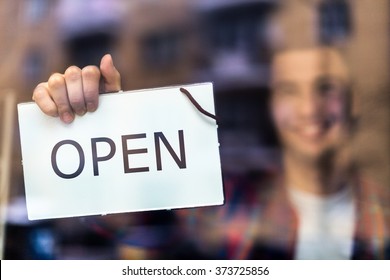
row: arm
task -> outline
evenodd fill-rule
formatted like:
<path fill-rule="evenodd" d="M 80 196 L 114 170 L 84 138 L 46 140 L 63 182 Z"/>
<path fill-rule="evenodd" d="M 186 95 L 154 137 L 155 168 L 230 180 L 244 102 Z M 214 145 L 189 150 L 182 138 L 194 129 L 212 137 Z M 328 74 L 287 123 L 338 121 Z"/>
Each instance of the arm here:
<path fill-rule="evenodd" d="M 115 67 L 111 55 L 106 54 L 101 60 L 100 67 L 90 65 L 81 69 L 76 66 L 70 66 L 63 74 L 55 73 L 50 76 L 47 82 L 40 83 L 35 89 L 33 93 L 33 99 L 44 113 L 54 117 L 60 117 L 64 123 L 71 123 L 74 119 L 75 114 L 82 116 L 87 112 L 92 112 L 96 110 L 98 106 L 99 96 L 99 92 L 110 92 L 119 91 L 121 88 L 120 74 Z"/>

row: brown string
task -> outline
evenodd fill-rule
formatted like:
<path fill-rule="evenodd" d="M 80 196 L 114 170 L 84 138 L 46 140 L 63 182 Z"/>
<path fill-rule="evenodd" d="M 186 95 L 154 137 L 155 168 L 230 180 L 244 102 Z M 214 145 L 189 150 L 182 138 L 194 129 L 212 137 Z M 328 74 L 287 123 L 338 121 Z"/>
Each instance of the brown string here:
<path fill-rule="evenodd" d="M 193 97 L 190 93 L 189 91 L 184 88 L 180 88 L 180 91 L 186 95 L 191 102 L 200 112 L 209 117 L 217 121 L 218 121 L 218 117 L 211 113 L 203 109 L 199 104 Z"/>

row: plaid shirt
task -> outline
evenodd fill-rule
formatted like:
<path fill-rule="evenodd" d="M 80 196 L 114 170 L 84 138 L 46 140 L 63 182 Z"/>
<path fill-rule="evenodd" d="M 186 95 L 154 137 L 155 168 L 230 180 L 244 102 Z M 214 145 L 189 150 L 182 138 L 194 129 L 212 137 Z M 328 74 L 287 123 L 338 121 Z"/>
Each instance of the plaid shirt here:
<path fill-rule="evenodd" d="M 293 259 L 297 237 L 298 221 L 296 214 L 290 203 L 285 186 L 280 178 L 268 180 L 263 176 L 253 178 L 232 176 L 225 176 L 224 182 L 225 196 L 225 204 L 221 206 L 177 210 L 166 212 L 162 211 L 144 213 L 148 218 L 155 216 L 152 220 L 160 222 L 148 223 L 142 223 L 137 226 L 133 226 L 117 235 L 119 242 L 127 246 L 147 249 L 153 251 L 152 258 L 171 259 Z M 357 214 L 352 254 L 351 259 L 388 259 L 390 255 L 389 247 L 390 235 L 390 190 L 384 187 L 380 187 L 356 176 L 353 182 Z M 161 222 L 161 213 L 170 217 L 167 222 Z"/>
<path fill-rule="evenodd" d="M 181 210 L 177 210 L 177 214 L 181 217 L 182 230 L 173 243 L 167 250 L 173 251 L 172 258 L 236 259 L 293 259 L 297 237 L 298 221 L 296 214 L 289 201 L 286 189 L 280 179 L 274 184 L 239 178 L 226 178 L 225 183 L 225 192 L 226 202 L 224 206 Z M 389 259 L 390 223 L 390 202 L 389 189 L 380 187 L 361 178 L 356 176 L 353 181 L 357 214 L 352 254 L 351 259 Z"/>
<path fill-rule="evenodd" d="M 366 180 L 357 177 L 353 180 L 357 213 L 352 254 L 351 259 L 384 259 L 389 257 L 389 249 L 390 233 L 389 228 L 390 222 L 389 203 L 390 205 L 389 190 L 384 188 L 382 189 Z M 286 189 L 281 185 L 278 186 L 266 204 L 262 217 L 258 236 L 251 253 L 250 257 L 258 259 L 291 259 L 294 257 L 295 245 L 297 235 L 298 221 L 295 213 L 288 199 Z"/>

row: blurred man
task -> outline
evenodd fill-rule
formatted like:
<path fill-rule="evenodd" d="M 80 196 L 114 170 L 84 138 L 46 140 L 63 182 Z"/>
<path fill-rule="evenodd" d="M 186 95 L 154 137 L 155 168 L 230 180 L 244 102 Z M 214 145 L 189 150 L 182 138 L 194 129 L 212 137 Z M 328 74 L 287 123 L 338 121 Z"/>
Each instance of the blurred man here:
<path fill-rule="evenodd" d="M 281 259 L 318 259 L 385 258 L 387 230 L 382 206 L 388 203 L 387 196 L 381 195 L 377 187 L 369 186 L 359 178 L 351 168 L 348 152 L 348 143 L 351 127 L 350 102 L 350 79 L 348 70 L 341 56 L 335 49 L 317 47 L 308 49 L 286 50 L 276 53 L 272 63 L 272 91 L 270 107 L 283 152 L 283 172 L 272 183 L 251 179 L 225 177 L 226 202 L 224 206 L 193 209 L 175 210 L 178 222 L 170 227 L 142 227 L 129 231 L 129 236 L 123 239 L 124 256 L 132 257 L 135 251 L 140 258 L 191 258 L 246 259 L 250 258 Z M 100 68 L 90 66 L 81 70 L 74 66 L 67 69 L 64 74 L 53 74 L 46 83 L 39 84 L 32 97 L 45 114 L 59 117 L 66 123 L 72 122 L 75 114 L 80 115 L 96 110 L 98 105 L 98 92 L 116 91 L 121 89 L 120 76 L 113 64 L 110 55 L 102 57 Z M 98 81 L 102 81 L 100 91 Z M 142 234 L 133 234 L 139 230 Z"/>

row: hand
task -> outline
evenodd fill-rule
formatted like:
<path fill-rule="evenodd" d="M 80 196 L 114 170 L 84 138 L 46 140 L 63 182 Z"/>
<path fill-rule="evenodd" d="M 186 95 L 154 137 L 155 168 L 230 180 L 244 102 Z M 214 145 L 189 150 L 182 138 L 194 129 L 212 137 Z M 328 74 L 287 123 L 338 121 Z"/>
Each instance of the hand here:
<path fill-rule="evenodd" d="M 44 113 L 50 116 L 59 117 L 65 123 L 70 123 L 74 120 L 75 114 L 82 116 L 87 112 L 92 112 L 96 110 L 98 106 L 99 96 L 99 92 L 113 92 L 121 90 L 120 74 L 114 66 L 111 55 L 107 54 L 101 59 L 100 68 L 90 65 L 81 69 L 76 66 L 70 66 L 63 74 L 55 73 L 50 76 L 47 82 L 40 83 L 35 89 L 33 93 L 33 99 Z"/>

